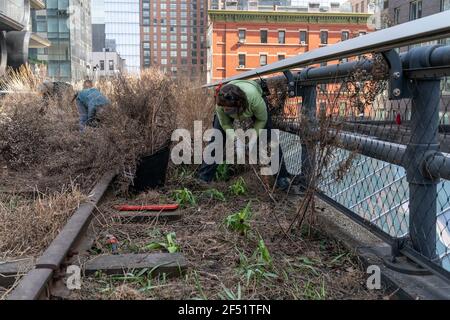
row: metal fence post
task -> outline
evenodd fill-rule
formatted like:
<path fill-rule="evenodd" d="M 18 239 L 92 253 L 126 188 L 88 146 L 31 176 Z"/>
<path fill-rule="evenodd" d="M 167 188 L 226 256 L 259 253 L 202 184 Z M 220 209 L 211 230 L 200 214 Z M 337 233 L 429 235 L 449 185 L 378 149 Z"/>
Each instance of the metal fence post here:
<path fill-rule="evenodd" d="M 317 89 L 315 85 L 308 86 L 304 86 L 302 89 L 302 107 L 301 112 L 304 123 L 305 121 L 306 129 L 304 133 L 306 137 L 302 139 L 301 148 L 302 152 L 301 157 L 301 183 L 306 189 L 312 181 L 311 179 L 313 174 L 315 157 L 314 143 L 311 139 L 311 131 L 315 129 L 316 123 L 316 116 L 317 108 L 316 104 L 317 96 Z"/>
<path fill-rule="evenodd" d="M 431 260 L 436 258 L 436 231 L 437 199 L 437 185 L 440 179 L 435 179 L 426 174 L 423 169 L 424 159 L 428 151 L 437 151 L 439 147 L 438 133 L 439 119 L 440 85 L 440 79 L 434 79 L 428 80 L 422 79 L 414 82 L 415 87 L 412 93 L 411 128 L 411 140 L 407 147 L 404 163 L 407 173 L 407 179 L 409 183 L 409 228 L 410 238 L 414 249 L 426 257 Z"/>

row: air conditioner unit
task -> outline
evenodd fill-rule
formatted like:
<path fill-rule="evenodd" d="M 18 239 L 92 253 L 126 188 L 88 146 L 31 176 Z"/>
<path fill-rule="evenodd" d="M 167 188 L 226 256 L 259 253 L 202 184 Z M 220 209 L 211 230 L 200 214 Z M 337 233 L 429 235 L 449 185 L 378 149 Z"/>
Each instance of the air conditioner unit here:
<path fill-rule="evenodd" d="M 306 45 L 306 42 L 305 41 L 301 41 L 300 44 L 302 45 Z"/>
<path fill-rule="evenodd" d="M 240 44 L 244 44 L 245 43 L 245 39 L 239 39 L 238 43 Z"/>
<path fill-rule="evenodd" d="M 246 67 L 243 65 L 239 65 L 239 67 L 237 68 L 242 69 Z"/>

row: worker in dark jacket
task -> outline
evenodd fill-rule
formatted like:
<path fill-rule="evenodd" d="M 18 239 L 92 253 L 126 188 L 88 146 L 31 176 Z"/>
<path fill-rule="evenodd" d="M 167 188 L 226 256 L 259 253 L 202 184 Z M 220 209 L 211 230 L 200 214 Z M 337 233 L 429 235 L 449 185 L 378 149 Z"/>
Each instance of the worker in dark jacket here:
<path fill-rule="evenodd" d="M 111 103 L 99 90 L 93 87 L 93 82 L 90 80 L 85 80 L 83 86 L 83 90 L 79 92 L 76 98 L 76 103 L 79 111 L 80 117 L 80 130 L 83 131 L 86 126 L 95 126 L 97 120 L 96 115 L 99 111 L 102 108 Z"/>
<path fill-rule="evenodd" d="M 253 126 L 258 136 L 261 129 L 267 129 L 268 144 L 271 138 L 272 121 L 268 109 L 268 103 L 259 84 L 254 81 L 242 80 L 232 81 L 220 88 L 216 94 L 216 112 L 213 123 L 213 128 L 220 130 L 224 139 L 236 139 L 233 129 L 233 124 L 234 120 L 240 120 L 251 119 L 253 122 Z M 278 188 L 284 190 L 289 187 L 288 173 L 282 155 L 281 148 L 279 148 L 279 155 L 280 167 L 276 184 Z M 217 163 L 209 164 L 203 162 L 199 170 L 198 178 L 206 182 L 210 182 L 214 177 L 218 165 Z M 214 138 L 209 142 L 214 144 Z"/>

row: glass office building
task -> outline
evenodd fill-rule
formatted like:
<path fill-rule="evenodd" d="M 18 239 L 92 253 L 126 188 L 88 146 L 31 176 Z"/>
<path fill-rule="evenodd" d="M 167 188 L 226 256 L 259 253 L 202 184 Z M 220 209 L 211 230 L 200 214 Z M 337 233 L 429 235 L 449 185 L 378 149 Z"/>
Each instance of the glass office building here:
<path fill-rule="evenodd" d="M 46 0 L 46 10 L 37 10 L 33 16 L 33 27 L 38 34 L 42 34 L 51 41 L 51 47 L 37 50 L 35 59 L 42 61 L 48 61 L 47 70 L 47 74 L 50 79 L 69 82 L 75 82 L 88 78 L 92 75 L 91 64 L 92 40 L 91 27 L 91 13 L 90 0 Z"/>
<path fill-rule="evenodd" d="M 115 41 L 115 49 L 125 61 L 125 70 L 130 73 L 139 73 L 140 69 L 140 34 L 139 13 L 140 9 L 139 0 L 93 0 L 92 6 L 100 10 L 96 12 L 92 23 L 104 23 L 105 27 L 106 41 Z M 101 12 L 101 7 L 105 10 Z"/>

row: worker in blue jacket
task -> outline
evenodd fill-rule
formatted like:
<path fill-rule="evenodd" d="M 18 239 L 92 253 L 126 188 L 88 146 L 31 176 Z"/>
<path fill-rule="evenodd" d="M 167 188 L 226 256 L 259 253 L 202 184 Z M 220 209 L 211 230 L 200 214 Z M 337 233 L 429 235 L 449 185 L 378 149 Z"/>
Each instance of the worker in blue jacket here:
<path fill-rule="evenodd" d="M 95 126 L 96 122 L 97 122 L 96 115 L 99 110 L 109 104 L 110 102 L 99 90 L 93 87 L 93 82 L 90 80 L 85 80 L 83 85 L 83 89 L 78 94 L 76 98 L 76 103 L 79 111 L 80 117 L 80 130 L 83 131 L 86 126 Z"/>

